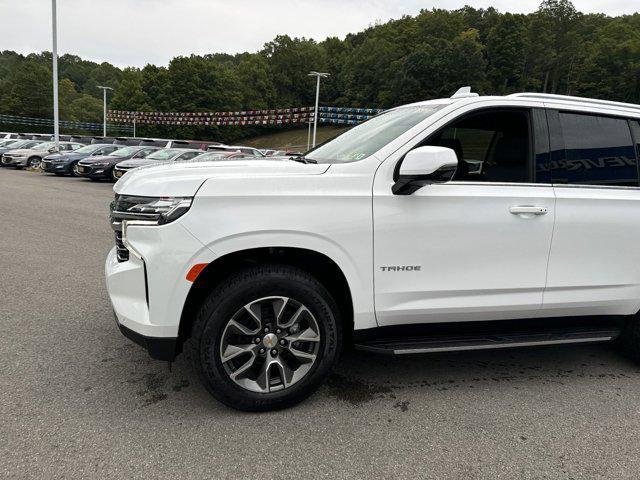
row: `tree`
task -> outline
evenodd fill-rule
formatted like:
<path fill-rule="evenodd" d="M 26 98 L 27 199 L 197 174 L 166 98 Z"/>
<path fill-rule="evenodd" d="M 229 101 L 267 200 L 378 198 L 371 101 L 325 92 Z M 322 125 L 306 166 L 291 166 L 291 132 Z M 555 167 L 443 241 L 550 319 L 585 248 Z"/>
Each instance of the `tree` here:
<path fill-rule="evenodd" d="M 525 39 L 526 31 L 526 24 L 522 16 L 506 14 L 498 18 L 496 23 L 489 31 L 487 36 L 486 51 L 488 64 L 487 69 L 487 76 L 497 93 L 501 94 L 521 90 L 524 73 L 526 45 Z"/>

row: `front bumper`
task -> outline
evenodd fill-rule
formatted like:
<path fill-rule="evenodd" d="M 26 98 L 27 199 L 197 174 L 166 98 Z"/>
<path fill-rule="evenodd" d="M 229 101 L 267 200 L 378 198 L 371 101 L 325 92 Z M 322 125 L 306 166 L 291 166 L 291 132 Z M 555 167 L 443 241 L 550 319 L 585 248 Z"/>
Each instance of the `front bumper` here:
<path fill-rule="evenodd" d="M 116 178 L 120 178 L 131 169 L 124 169 L 116 167 L 115 168 L 114 173 L 114 177 Z"/>
<path fill-rule="evenodd" d="M 138 344 L 146 348 L 152 358 L 171 361 L 175 358 L 176 352 L 177 335 L 173 334 L 175 330 L 152 324 L 150 320 L 148 301 L 148 288 L 144 261 L 132 255 L 130 260 L 126 262 L 118 262 L 114 248 L 108 254 L 105 267 L 107 287 L 117 324 L 123 335 Z"/>
<path fill-rule="evenodd" d="M 41 168 L 44 172 L 51 173 L 60 173 L 65 174 L 70 173 L 71 169 L 71 163 L 59 163 L 51 161 L 45 160 L 41 160 Z"/>
<path fill-rule="evenodd" d="M 118 323 L 118 327 L 123 335 L 130 340 L 146 349 L 152 359 L 167 361 L 172 362 L 180 351 L 178 351 L 179 345 L 176 338 L 169 338 L 147 337 L 140 334 Z"/>
<path fill-rule="evenodd" d="M 80 176 L 88 178 L 110 178 L 110 166 L 104 166 L 96 167 L 92 165 L 84 165 L 79 163 L 77 166 L 77 171 Z"/>
<path fill-rule="evenodd" d="M 108 293 L 118 325 L 123 334 L 145 348 L 153 358 L 165 360 L 173 359 L 180 352 L 180 345 L 177 340 L 182 312 L 187 297 L 192 285 L 186 278 L 188 271 L 194 264 L 211 262 L 213 258 L 211 251 L 198 241 L 183 227 L 175 222 L 161 226 L 128 226 L 127 231 L 127 245 L 130 249 L 128 259 L 118 259 L 116 247 L 112 248 L 107 257 L 105 265 L 106 282 Z"/>
<path fill-rule="evenodd" d="M 8 167 L 23 167 L 27 165 L 27 157 L 15 157 L 4 155 L 3 154 L 1 161 L 2 161 L 2 165 Z"/>

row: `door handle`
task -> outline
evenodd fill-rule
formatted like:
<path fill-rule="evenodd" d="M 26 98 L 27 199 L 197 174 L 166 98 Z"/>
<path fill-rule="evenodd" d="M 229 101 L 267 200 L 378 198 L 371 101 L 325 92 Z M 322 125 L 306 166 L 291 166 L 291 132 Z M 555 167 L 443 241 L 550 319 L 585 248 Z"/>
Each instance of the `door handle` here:
<path fill-rule="evenodd" d="M 535 215 L 544 215 L 548 213 L 548 209 L 546 207 L 536 206 L 510 206 L 509 210 L 511 214 L 532 216 Z"/>

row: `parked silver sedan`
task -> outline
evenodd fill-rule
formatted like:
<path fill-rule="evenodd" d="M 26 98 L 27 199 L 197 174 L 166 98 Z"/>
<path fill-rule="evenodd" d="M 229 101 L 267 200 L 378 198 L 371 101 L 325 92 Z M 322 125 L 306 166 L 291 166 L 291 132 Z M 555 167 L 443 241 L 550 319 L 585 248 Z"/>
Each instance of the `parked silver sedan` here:
<path fill-rule="evenodd" d="M 59 150 L 56 150 L 56 146 L 55 142 L 44 142 L 35 145 L 29 148 L 25 148 L 10 150 L 2 155 L 2 162 L 3 166 L 12 166 L 18 168 L 30 167 L 34 168 L 38 168 L 43 157 L 57 151 L 62 152 L 71 152 L 83 146 L 82 144 L 74 142 L 59 142 Z"/>

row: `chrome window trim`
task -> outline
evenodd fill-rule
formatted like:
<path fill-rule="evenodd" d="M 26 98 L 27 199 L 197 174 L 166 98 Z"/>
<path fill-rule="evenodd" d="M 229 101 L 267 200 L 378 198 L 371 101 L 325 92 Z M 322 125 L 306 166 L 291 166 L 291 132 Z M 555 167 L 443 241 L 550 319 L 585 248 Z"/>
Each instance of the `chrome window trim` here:
<path fill-rule="evenodd" d="M 609 189 L 630 190 L 639 190 L 640 187 L 636 186 L 623 186 L 603 185 L 581 184 L 553 184 L 554 187 L 563 188 L 579 188 L 602 189 Z"/>
<path fill-rule="evenodd" d="M 433 183 L 428 186 L 447 185 L 457 185 L 480 186 L 494 186 L 505 187 L 510 186 L 533 187 L 583 188 L 600 189 L 609 189 L 632 190 L 640 190 L 640 186 L 623 186 L 603 185 L 581 184 L 545 183 L 499 182 L 485 182 L 463 181 L 449 181 L 451 182 Z"/>
<path fill-rule="evenodd" d="M 496 186 L 500 187 L 509 186 L 534 187 L 551 187 L 554 185 L 547 183 L 539 183 L 517 182 L 491 182 L 469 181 L 465 181 L 457 180 L 459 181 L 454 181 L 438 183 L 431 184 L 430 186 L 437 185 L 458 185 L 481 186 Z"/>

